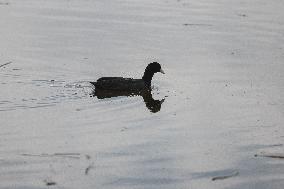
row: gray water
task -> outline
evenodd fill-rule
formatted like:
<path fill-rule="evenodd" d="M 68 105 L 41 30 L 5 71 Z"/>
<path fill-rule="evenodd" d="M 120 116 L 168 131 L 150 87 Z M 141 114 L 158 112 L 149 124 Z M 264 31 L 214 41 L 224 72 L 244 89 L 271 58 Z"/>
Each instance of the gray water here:
<path fill-rule="evenodd" d="M 58 188 L 172 188 L 255 188 L 259 189 L 276 188 L 283 189 L 284 179 L 284 159 L 256 156 L 263 153 L 283 155 L 284 132 L 283 128 L 284 118 L 284 81 L 283 72 L 284 2 L 275 0 L 271 1 L 257 0 L 248 1 L 164 0 L 151 1 L 121 0 L 108 1 L 86 0 L 25 0 L 2 0 L 0 4 L 0 65 L 8 64 L 0 67 L 0 188 L 26 189 L 51 187 Z M 152 99 L 157 100 L 164 100 L 157 112 L 153 112 L 146 105 L 142 96 L 124 96 L 101 99 L 92 96 L 93 88 L 89 83 L 103 76 L 119 76 L 141 78 L 147 64 L 158 60 L 166 74 L 156 74 L 153 80 Z"/>

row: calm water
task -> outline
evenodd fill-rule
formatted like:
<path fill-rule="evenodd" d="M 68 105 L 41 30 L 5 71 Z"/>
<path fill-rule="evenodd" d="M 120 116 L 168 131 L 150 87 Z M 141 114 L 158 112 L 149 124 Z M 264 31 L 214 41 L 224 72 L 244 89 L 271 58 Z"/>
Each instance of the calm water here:
<path fill-rule="evenodd" d="M 58 188 L 172 188 L 282 188 L 284 183 L 284 163 L 282 159 L 253 156 L 262 153 L 283 153 L 284 135 L 283 125 L 284 119 L 283 35 L 284 31 L 283 13 L 284 3 L 280 1 L 253 0 L 249 2 L 243 1 L 168 0 L 147 1 L 113 1 L 65 0 L 59 1 L 25 0 L 0 1 L 0 65 L 11 63 L 0 67 L 0 188 L 11 188 L 24 189 L 53 187 Z M 155 74 L 153 82 L 153 88 L 150 94 L 130 96 L 121 96 L 100 99 L 92 96 L 93 89 L 89 82 L 103 76 L 119 76 L 141 78 L 147 64 L 153 61 L 159 61 L 166 74 Z"/>

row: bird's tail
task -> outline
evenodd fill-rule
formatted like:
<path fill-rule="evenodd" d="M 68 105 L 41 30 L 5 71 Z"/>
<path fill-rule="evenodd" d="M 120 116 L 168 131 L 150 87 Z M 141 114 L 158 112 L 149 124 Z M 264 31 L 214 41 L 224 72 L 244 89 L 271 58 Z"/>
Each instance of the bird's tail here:
<path fill-rule="evenodd" d="M 94 86 L 95 86 L 96 82 L 89 82 Z"/>

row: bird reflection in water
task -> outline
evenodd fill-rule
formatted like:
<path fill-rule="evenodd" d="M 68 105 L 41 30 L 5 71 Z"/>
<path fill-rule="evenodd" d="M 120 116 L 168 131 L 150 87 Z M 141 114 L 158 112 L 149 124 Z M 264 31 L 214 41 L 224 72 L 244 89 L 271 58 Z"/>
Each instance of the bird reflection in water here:
<path fill-rule="evenodd" d="M 147 108 L 153 113 L 159 112 L 161 108 L 161 106 L 165 99 L 159 100 L 157 100 L 153 99 L 152 95 L 151 90 L 133 91 L 125 91 L 111 90 L 95 89 L 91 95 L 91 96 L 95 97 L 95 96 L 99 99 L 103 99 L 108 98 L 122 96 L 142 96 L 142 97 Z"/>

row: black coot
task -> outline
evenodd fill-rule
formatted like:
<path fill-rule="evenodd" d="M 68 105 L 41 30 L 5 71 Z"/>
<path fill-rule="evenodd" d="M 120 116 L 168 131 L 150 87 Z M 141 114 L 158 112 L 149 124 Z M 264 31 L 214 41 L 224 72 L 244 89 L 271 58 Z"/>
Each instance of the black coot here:
<path fill-rule="evenodd" d="M 160 72 L 164 74 L 164 72 L 162 69 L 160 64 L 156 62 L 154 62 L 149 64 L 146 68 L 143 76 L 142 79 L 137 79 L 118 77 L 104 77 L 100 78 L 95 82 L 91 82 L 96 88 L 96 90 L 106 90 L 125 91 L 136 91 L 147 90 L 151 90 L 151 82 L 152 78 L 155 73 Z"/>

